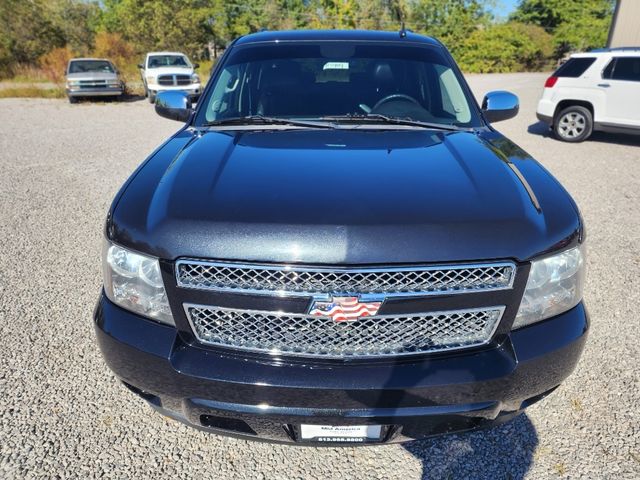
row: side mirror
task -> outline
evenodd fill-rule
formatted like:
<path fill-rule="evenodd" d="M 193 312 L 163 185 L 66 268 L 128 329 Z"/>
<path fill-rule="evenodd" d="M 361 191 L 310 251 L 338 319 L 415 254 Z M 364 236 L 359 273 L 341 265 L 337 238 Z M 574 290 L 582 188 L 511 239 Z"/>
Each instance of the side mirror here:
<path fill-rule="evenodd" d="M 155 110 L 158 115 L 170 119 L 182 122 L 188 121 L 192 113 L 192 103 L 187 93 L 180 91 L 164 91 L 157 94 L 155 101 Z"/>
<path fill-rule="evenodd" d="M 482 103 L 482 111 L 487 121 L 491 123 L 509 119 L 515 117 L 519 111 L 519 100 L 517 96 L 507 91 L 493 91 L 486 94 Z"/>
<path fill-rule="evenodd" d="M 140 69 L 144 69 L 144 64 L 139 64 L 136 66 Z"/>
<path fill-rule="evenodd" d="M 200 64 L 198 63 L 194 63 L 193 66 L 194 70 L 199 68 L 200 66 Z"/>

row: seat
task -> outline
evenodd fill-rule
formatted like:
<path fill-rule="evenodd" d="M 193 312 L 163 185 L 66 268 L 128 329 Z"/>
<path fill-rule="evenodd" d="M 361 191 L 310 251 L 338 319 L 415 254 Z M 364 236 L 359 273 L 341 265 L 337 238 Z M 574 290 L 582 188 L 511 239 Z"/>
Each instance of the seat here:
<path fill-rule="evenodd" d="M 299 64 L 292 61 L 276 61 L 267 66 L 263 72 L 258 89 L 257 114 L 269 116 L 291 116 L 308 114 L 308 89 L 314 82 L 313 74 L 303 72 Z"/>

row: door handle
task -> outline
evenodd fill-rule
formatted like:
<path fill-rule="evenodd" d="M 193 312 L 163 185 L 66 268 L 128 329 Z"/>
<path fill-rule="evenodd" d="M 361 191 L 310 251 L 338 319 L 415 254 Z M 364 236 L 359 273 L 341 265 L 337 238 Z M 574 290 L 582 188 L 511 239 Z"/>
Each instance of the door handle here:
<path fill-rule="evenodd" d="M 610 84 L 606 83 L 601 83 L 596 86 L 607 88 L 610 87 Z"/>

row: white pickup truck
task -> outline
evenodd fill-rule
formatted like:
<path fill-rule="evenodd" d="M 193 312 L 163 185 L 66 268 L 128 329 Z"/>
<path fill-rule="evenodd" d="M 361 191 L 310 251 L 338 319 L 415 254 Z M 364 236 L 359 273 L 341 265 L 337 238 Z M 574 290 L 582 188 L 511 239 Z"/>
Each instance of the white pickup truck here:
<path fill-rule="evenodd" d="M 193 100 L 197 100 L 201 93 L 201 85 L 199 76 L 194 72 L 199 66 L 197 63 L 193 64 L 184 53 L 176 52 L 150 52 L 146 55 L 144 63 L 138 65 L 144 86 L 145 95 L 149 100 L 150 103 L 154 103 L 157 93 L 162 91 L 173 90 L 185 91 Z"/>

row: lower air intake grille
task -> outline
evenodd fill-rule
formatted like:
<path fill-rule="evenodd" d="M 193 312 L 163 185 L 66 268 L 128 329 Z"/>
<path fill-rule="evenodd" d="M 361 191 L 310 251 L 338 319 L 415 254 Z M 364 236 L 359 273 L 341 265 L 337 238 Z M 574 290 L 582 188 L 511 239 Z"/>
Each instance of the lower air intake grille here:
<path fill-rule="evenodd" d="M 332 318 L 297 314 L 228 309 L 217 307 L 185 304 L 185 310 L 196 337 L 202 343 L 242 350 L 278 354 L 331 358 L 350 358 L 406 355 L 460 349 L 484 344 L 491 340 L 505 307 L 489 307 L 478 309 L 412 314 L 362 317 L 355 321 L 336 322 Z"/>

